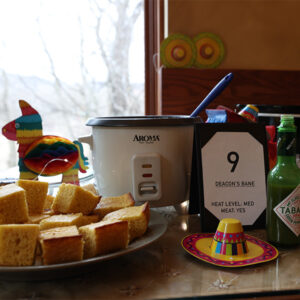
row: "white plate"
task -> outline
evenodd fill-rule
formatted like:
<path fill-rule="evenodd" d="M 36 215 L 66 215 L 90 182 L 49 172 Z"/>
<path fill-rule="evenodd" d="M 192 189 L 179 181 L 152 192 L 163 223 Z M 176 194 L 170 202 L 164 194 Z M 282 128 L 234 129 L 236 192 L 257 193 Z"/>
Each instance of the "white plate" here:
<path fill-rule="evenodd" d="M 142 237 L 129 244 L 128 248 L 105 255 L 73 262 L 51 265 L 32 266 L 20 267 L 0 267 L 0 280 L 20 280 L 24 281 L 39 280 L 45 280 L 53 278 L 67 277 L 92 270 L 91 266 L 100 262 L 113 259 L 120 256 L 136 251 L 154 242 L 164 234 L 167 228 L 167 222 L 163 216 L 157 212 L 151 210 L 150 216 L 150 220 L 147 231 Z"/>
<path fill-rule="evenodd" d="M 9 183 L 16 182 L 19 178 L 19 169 L 18 167 L 14 167 L 1 172 L 0 173 L 0 182 L 3 183 Z M 59 175 L 53 176 L 39 176 L 39 181 L 44 181 L 49 183 L 49 188 L 50 192 L 54 189 L 59 187 L 61 184 L 62 176 L 60 173 Z M 84 185 L 89 183 L 94 182 L 94 176 L 92 167 L 89 167 L 89 168 L 86 173 L 82 173 L 80 171 L 78 175 L 81 185 Z"/>

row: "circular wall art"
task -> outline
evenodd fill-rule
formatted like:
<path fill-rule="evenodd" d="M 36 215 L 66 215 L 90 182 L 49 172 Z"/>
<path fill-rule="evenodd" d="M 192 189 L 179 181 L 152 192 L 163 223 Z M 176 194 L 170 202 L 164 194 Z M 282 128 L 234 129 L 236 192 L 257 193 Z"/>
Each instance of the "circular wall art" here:
<path fill-rule="evenodd" d="M 225 52 L 223 43 L 220 38 L 216 35 L 211 33 L 205 32 L 206 33 L 201 33 L 194 37 L 194 41 L 196 48 L 197 54 L 195 62 L 195 66 L 201 68 L 214 68 L 218 66 L 222 61 L 224 57 Z"/>
<path fill-rule="evenodd" d="M 170 68 L 177 68 L 190 67 L 194 65 L 196 57 L 196 48 L 194 43 L 192 39 L 185 35 L 181 34 L 173 34 L 164 39 L 160 48 L 160 58 L 163 65 Z"/>

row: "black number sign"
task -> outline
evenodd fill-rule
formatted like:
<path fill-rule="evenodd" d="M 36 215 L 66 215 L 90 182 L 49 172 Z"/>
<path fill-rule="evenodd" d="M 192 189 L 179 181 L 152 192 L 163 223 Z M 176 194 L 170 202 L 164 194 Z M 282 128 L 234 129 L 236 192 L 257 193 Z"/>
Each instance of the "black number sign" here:
<path fill-rule="evenodd" d="M 239 154 L 236 152 L 232 151 L 228 153 L 227 158 L 227 159 L 230 164 L 232 164 L 232 167 L 230 172 L 234 172 L 237 166 L 239 159 Z"/>

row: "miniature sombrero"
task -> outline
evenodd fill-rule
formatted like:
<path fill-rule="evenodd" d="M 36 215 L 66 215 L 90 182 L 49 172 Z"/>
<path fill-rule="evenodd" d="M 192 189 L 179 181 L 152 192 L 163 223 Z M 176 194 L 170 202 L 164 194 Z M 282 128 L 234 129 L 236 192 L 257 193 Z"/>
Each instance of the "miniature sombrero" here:
<path fill-rule="evenodd" d="M 215 234 L 211 233 L 192 234 L 186 237 L 182 240 L 182 246 L 188 253 L 204 261 L 214 265 L 225 267 L 239 267 L 262 263 L 276 259 L 278 255 L 278 250 L 274 247 L 266 242 L 249 235 L 244 234 L 242 225 L 240 221 L 236 219 L 227 218 L 221 220 Z"/>
<path fill-rule="evenodd" d="M 162 63 L 165 67 L 172 68 L 176 68 L 189 67 L 193 65 L 196 58 L 196 48 L 192 40 L 188 36 L 181 34 L 172 34 L 162 41 L 160 49 L 160 58 Z"/>
<path fill-rule="evenodd" d="M 216 35 L 212 33 L 206 32 L 199 34 L 194 38 L 194 42 L 196 46 L 197 52 L 196 60 L 195 62 L 195 66 L 201 68 L 214 68 L 218 66 L 222 61 L 224 57 L 225 51 L 223 43 L 221 39 Z"/>

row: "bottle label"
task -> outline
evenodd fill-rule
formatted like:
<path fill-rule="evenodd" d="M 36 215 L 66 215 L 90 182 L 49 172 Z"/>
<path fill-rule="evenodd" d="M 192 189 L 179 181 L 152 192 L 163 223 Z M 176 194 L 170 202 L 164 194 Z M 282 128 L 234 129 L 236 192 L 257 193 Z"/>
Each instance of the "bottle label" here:
<path fill-rule="evenodd" d="M 300 183 L 285 199 L 274 208 L 274 211 L 277 215 L 292 232 L 298 237 L 300 233 Z"/>

